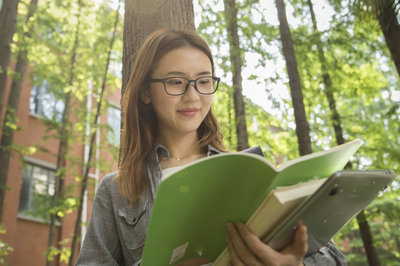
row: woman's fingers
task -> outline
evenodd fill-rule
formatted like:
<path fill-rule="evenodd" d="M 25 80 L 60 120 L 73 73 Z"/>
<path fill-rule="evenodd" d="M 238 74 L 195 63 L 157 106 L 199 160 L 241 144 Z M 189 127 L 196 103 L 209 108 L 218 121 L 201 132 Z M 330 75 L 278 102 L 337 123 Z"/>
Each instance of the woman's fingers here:
<path fill-rule="evenodd" d="M 308 249 L 307 236 L 307 230 L 305 226 L 304 225 L 300 225 L 298 229 L 296 230 L 294 240 L 292 244 L 284 249 L 282 252 L 284 254 L 289 253 L 297 257 L 298 258 L 303 258 L 306 253 Z"/>
<path fill-rule="evenodd" d="M 226 226 L 228 230 L 228 235 L 227 239 L 228 245 L 228 249 L 232 260 L 232 264 L 236 266 L 241 265 L 261 265 L 259 261 L 253 252 L 249 250 L 248 244 L 242 239 L 242 234 L 238 232 L 238 231 L 234 225 L 230 223 L 227 223 Z"/>
<path fill-rule="evenodd" d="M 301 225 L 298 229 L 295 234 L 295 239 L 293 245 L 293 247 L 298 256 L 302 258 L 306 253 L 308 249 L 307 236 L 307 228 L 303 225 Z"/>
<path fill-rule="evenodd" d="M 195 258 L 191 258 L 184 261 L 176 265 L 177 266 L 191 266 L 200 265 L 200 266 L 211 262 L 211 261 L 205 258 L 201 258 L 197 257 Z"/>
<path fill-rule="evenodd" d="M 259 265 L 275 265 L 276 261 L 279 257 L 279 253 L 277 252 L 269 246 L 264 243 L 252 232 L 250 228 L 242 223 L 237 223 L 237 225 L 238 229 L 239 227 L 239 231 L 247 246 L 251 251 L 254 254 L 258 257 L 260 261 L 261 261 Z"/>
<path fill-rule="evenodd" d="M 307 251 L 307 240 L 306 227 L 302 225 L 299 228 L 295 233 L 294 242 L 281 252 L 276 251 L 264 243 L 253 233 L 249 227 L 239 222 L 237 225 L 239 236 L 238 236 L 242 241 L 241 246 L 246 247 L 246 253 L 244 258 L 239 254 L 240 258 L 245 265 L 302 265 L 302 259 Z M 234 262 L 233 265 L 237 265 Z"/>
<path fill-rule="evenodd" d="M 230 237 L 228 233 L 227 238 L 227 243 L 228 251 L 230 255 L 231 261 L 228 262 L 228 266 L 233 266 L 233 265 L 237 266 L 241 266 L 244 265 L 240 258 L 239 259 L 238 255 L 235 250 L 233 246 L 231 238 Z"/>

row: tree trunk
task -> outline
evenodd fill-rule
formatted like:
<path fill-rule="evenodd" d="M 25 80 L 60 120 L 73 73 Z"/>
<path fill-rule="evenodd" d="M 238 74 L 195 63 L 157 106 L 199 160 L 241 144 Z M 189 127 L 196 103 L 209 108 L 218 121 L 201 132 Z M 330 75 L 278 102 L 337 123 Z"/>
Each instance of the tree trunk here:
<path fill-rule="evenodd" d="M 231 69 L 232 73 L 234 94 L 234 104 L 236 125 L 237 143 L 237 150 L 239 151 L 248 148 L 248 139 L 246 121 L 245 110 L 245 106 L 243 98 L 242 89 L 242 80 L 241 71 L 243 63 L 241 56 L 241 51 L 239 43 L 238 29 L 237 22 L 237 9 L 236 5 L 235 0 L 224 0 L 225 12 L 225 19 L 227 24 L 228 40 L 229 40 L 230 52 Z"/>
<path fill-rule="evenodd" d="M 383 12 L 376 14 L 382 31 L 388 48 L 390 52 L 391 56 L 397 70 L 398 74 L 400 78 L 400 27 L 397 16 L 394 3 L 396 1 L 385 1 L 386 6 L 384 8 Z"/>
<path fill-rule="evenodd" d="M 372 235 L 370 229 L 369 225 L 366 218 L 364 211 L 363 211 L 357 215 L 357 219 L 360 229 L 362 239 L 364 244 L 365 250 L 367 256 L 368 262 L 369 265 L 378 266 L 380 265 L 380 262 L 375 248 L 374 248 Z"/>
<path fill-rule="evenodd" d="M 228 101 L 227 108 L 228 114 L 228 118 L 229 134 L 228 139 L 229 147 L 232 147 L 233 145 L 233 121 L 231 112 L 232 108 L 232 101 L 233 97 L 232 96 L 231 89 L 228 89 L 227 92 Z"/>
<path fill-rule="evenodd" d="M 25 42 L 30 36 L 31 25 L 29 25 L 29 20 L 34 14 L 37 8 L 38 0 L 32 0 L 29 6 L 29 10 L 26 19 L 26 23 L 28 26 L 28 30 L 24 33 L 23 38 L 20 43 L 15 71 L 17 78 L 13 79 L 10 91 L 8 98 L 6 111 L 4 119 L 3 128 L 1 139 L 0 152 L 0 222 L 2 221 L 2 217 L 8 172 L 10 158 L 12 149 L 11 146 L 13 141 L 14 129 L 10 124 L 16 124 L 16 120 L 23 79 L 28 61 L 27 60 L 28 51 Z"/>
<path fill-rule="evenodd" d="M 398 237 L 396 237 L 395 240 L 396 245 L 397 249 L 397 252 L 400 253 L 400 241 Z"/>
<path fill-rule="evenodd" d="M 15 31 L 15 27 L 17 19 L 18 10 L 18 6 L 19 0 L 3 0 L 2 8 L 0 12 L 0 117 L 1 117 L 4 100 L 5 85 L 7 77 L 7 70 L 9 63 L 10 55 L 11 51 L 10 47 L 12 42 L 12 38 Z"/>
<path fill-rule="evenodd" d="M 51 209 L 54 209 L 60 196 L 60 192 L 62 188 L 62 180 L 64 179 L 65 173 L 64 169 L 65 163 L 65 158 L 67 153 L 68 139 L 68 134 L 70 106 L 71 91 L 68 91 L 65 96 L 64 104 L 64 108 L 62 118 L 62 122 L 60 134 L 60 140 L 58 149 L 56 166 L 55 185 L 54 193 L 52 198 L 51 205 Z M 74 68 L 76 60 L 77 54 L 77 50 L 79 43 L 79 36 L 81 17 L 81 11 L 82 4 L 81 0 L 78 0 L 78 6 L 79 10 L 77 16 L 77 23 L 75 31 L 75 38 L 72 50 L 71 58 L 70 63 L 70 70 L 68 84 L 72 86 L 74 78 Z M 50 217 L 49 234 L 48 239 L 47 250 L 49 251 L 51 246 L 53 245 L 55 232 L 55 226 L 57 214 L 51 211 Z M 49 256 L 46 256 L 46 265 L 51 266 L 53 258 Z"/>
<path fill-rule="evenodd" d="M 149 34 L 158 29 L 166 28 L 180 30 L 191 30 L 195 31 L 194 15 L 193 4 L 193 0 L 145 0 L 131 0 L 125 2 L 123 45 L 123 56 L 121 102 L 130 74 L 132 65 L 135 60 L 135 56 L 144 41 Z M 121 109 L 121 129 L 122 126 L 124 114 Z"/>
<path fill-rule="evenodd" d="M 137 52 L 148 34 L 158 29 L 167 28 L 185 30 L 195 30 L 194 20 L 193 1 L 189 0 L 145 0 L 130 0 L 125 2 L 124 28 L 123 45 L 123 59 L 122 96 L 124 93 L 126 84 L 127 84 L 130 74 L 131 67 L 134 61 L 136 52 Z"/>
<path fill-rule="evenodd" d="M 315 41 L 317 48 L 319 59 L 321 66 L 321 71 L 323 78 L 324 88 L 325 86 L 324 92 L 327 98 L 329 105 L 332 124 L 334 131 L 336 139 L 336 143 L 339 145 L 344 143 L 345 141 L 343 137 L 343 131 L 341 125 L 341 119 L 336 107 L 336 102 L 334 97 L 331 79 L 326 66 L 326 59 L 324 54 L 323 47 L 320 37 L 320 32 L 318 31 L 317 24 L 313 7 L 311 0 L 308 0 L 308 5 L 309 7 L 313 25 L 314 33 L 317 37 Z"/>
<path fill-rule="evenodd" d="M 279 26 L 284 56 L 286 61 L 288 75 L 295 118 L 296 126 L 296 134 L 298 139 L 300 156 L 301 155 L 312 153 L 311 143 L 309 130 L 310 131 L 305 111 L 302 92 L 299 72 L 298 71 L 296 58 L 291 35 L 286 16 L 285 6 L 283 0 L 275 0 L 276 7 L 278 12 L 278 17 L 280 24 Z"/>
<path fill-rule="evenodd" d="M 69 266 L 74 265 L 75 255 L 76 248 L 79 236 L 84 201 L 84 197 L 86 192 L 88 179 L 90 170 L 90 164 L 92 157 L 95 144 L 96 132 L 96 131 L 90 133 L 90 139 L 88 156 L 87 161 L 85 165 L 84 171 L 79 198 L 79 204 L 77 212 L 77 218 L 75 224 L 72 242 L 71 247 L 71 254 L 69 260 Z M 114 28 L 112 36 L 109 47 L 102 85 L 100 94 L 99 99 L 97 102 L 97 108 L 95 116 L 93 122 L 92 128 L 98 128 L 98 119 L 100 115 L 103 99 L 103 95 L 106 87 L 107 77 L 113 46 L 117 32 L 119 17 L 119 12 L 121 3 L 120 0 L 116 12 L 114 23 Z M 90 112 L 90 110 L 87 111 Z"/>
<path fill-rule="evenodd" d="M 319 58 L 321 65 L 321 69 L 323 77 L 323 81 L 325 86 L 325 90 L 324 91 L 329 103 L 329 106 L 331 115 L 332 125 L 334 129 L 335 136 L 337 145 L 345 143 L 343 135 L 343 130 L 341 124 L 340 116 L 338 112 L 336 106 L 336 102 L 332 90 L 332 85 L 331 81 L 330 76 L 327 70 L 325 56 L 323 50 L 322 43 L 318 29 L 314 11 L 313 6 L 311 0 L 308 0 L 308 5 L 309 7 L 313 25 L 314 33 L 317 37 L 316 42 Z M 363 210 L 360 214 L 357 215 L 357 221 L 359 225 L 359 229 L 360 233 L 367 256 L 368 261 L 369 265 L 379 265 L 379 259 L 375 248 L 373 244 L 373 240 L 369 225 Z M 350 161 L 346 166 L 346 170 L 352 168 Z"/>
<path fill-rule="evenodd" d="M 26 66 L 26 59 L 27 51 L 19 51 L 18 58 L 16 67 L 15 72 L 21 74 L 17 79 L 13 80 L 10 93 L 8 99 L 5 115 L 1 140 L 0 149 L 0 209 L 0 223 L 2 220 L 2 214 L 3 210 L 6 187 L 8 172 L 9 165 L 12 149 L 12 145 L 14 132 L 14 128 L 9 124 L 16 124 L 17 120 L 17 113 L 20 93 L 22 85 L 22 78 L 23 78 Z"/>

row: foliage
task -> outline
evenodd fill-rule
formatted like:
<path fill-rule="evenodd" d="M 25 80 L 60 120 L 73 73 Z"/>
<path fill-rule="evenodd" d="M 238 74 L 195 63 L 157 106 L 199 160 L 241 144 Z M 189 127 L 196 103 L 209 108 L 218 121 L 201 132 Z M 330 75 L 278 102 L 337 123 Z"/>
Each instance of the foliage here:
<path fill-rule="evenodd" d="M 348 2 L 333 0 L 325 1 L 326 8 L 332 10 L 328 25 L 320 29 L 321 33 L 317 36 L 312 27 L 306 0 L 286 1 L 301 79 L 306 110 L 310 126 L 314 152 L 335 145 L 328 102 L 324 93 L 323 76 L 315 42 L 319 37 L 323 44 L 326 60 L 326 68 L 332 80 L 332 91 L 336 100 L 346 140 L 359 138 L 365 143 L 353 159 L 353 165 L 359 169 L 378 169 L 389 168 L 400 174 L 400 82 L 377 21 L 371 19 L 360 22 Z M 71 91 L 73 98 L 72 118 L 69 125 L 69 142 L 84 144 L 87 140 L 87 134 L 95 129 L 87 127 L 87 121 L 93 121 L 94 110 L 87 105 L 88 98 L 92 98 L 92 107 L 97 100 L 102 83 L 108 47 L 111 36 L 114 11 L 109 1 L 97 1 L 83 0 L 82 22 L 75 68 L 71 71 L 70 63 L 78 8 L 75 0 L 49 0 L 40 2 L 36 14 L 31 20 L 31 34 L 36 37 L 27 40 L 28 58 L 32 67 L 31 83 L 36 86 L 47 86 L 54 99 L 62 102 L 66 92 Z M 298 157 L 292 104 L 288 92 L 287 77 L 280 48 L 279 29 L 269 18 L 274 11 L 273 1 L 238 0 L 238 20 L 241 54 L 244 64 L 242 72 L 244 91 L 258 94 L 264 104 L 262 108 L 249 97 L 245 98 L 249 146 L 260 145 L 267 159 L 277 164 Z M 234 150 L 237 143 L 235 130 L 228 43 L 222 0 L 200 0 L 198 15 L 200 22 L 196 30 L 208 41 L 215 56 L 216 74 L 222 78 L 219 91 L 215 94 L 213 109 L 220 122 L 227 149 Z M 397 180 L 365 210 L 382 264 L 391 265 L 400 259 L 400 245 L 399 220 L 400 180 Z M 74 210 L 78 204 L 75 192 L 82 177 L 83 157 L 72 153 L 67 154 L 68 166 L 60 170 L 76 178 L 75 184 L 65 187 L 55 208 L 49 209 L 45 198 L 40 211 L 56 213 L 61 219 Z M 350 265 L 365 265 L 365 257 L 356 221 L 352 221 L 336 236 L 335 241 L 345 253 Z M 60 122 L 55 115 L 40 118 L 46 127 L 46 136 L 34 147 L 23 147 L 15 145 L 22 153 L 49 153 L 45 144 L 52 139 L 59 139 Z M 121 87 L 122 35 L 122 19 L 119 25 L 120 30 L 112 55 L 112 68 L 107 83 L 107 94 Z M 27 13 L 28 0 L 21 0 L 17 29 L 12 49 L 15 55 L 21 44 L 22 36 L 27 27 L 23 18 Z M 58 256 L 62 259 L 70 255 L 66 239 L 56 247 L 49 249 L 46 254 L 50 258 Z M 103 170 L 109 170 L 112 163 L 100 158 L 89 163 Z M 111 146 L 104 139 L 97 148 L 110 150 L 117 161 L 118 147 Z M 0 243 L 0 264 L 3 255 L 13 250 L 5 244 Z M 110 129 L 109 125 L 100 124 L 99 133 L 104 137 Z M 13 128 L 18 129 L 18 120 L 10 120 Z M 72 85 L 68 85 L 72 73 L 74 77 Z M 108 105 L 103 105 L 102 114 L 106 111 Z"/>
<path fill-rule="evenodd" d="M 70 241 L 69 239 L 65 239 L 61 241 L 60 241 L 58 245 L 60 248 L 53 246 L 50 247 L 46 250 L 45 255 L 50 261 L 53 261 L 54 258 L 58 256 L 59 257 L 59 261 L 62 262 L 67 263 L 71 254 L 71 251 L 69 247 L 65 245 L 68 245 Z"/>
<path fill-rule="evenodd" d="M 21 155 L 32 154 L 36 152 L 49 153 L 47 147 L 50 139 L 60 140 L 61 121 L 60 116 L 64 107 L 65 94 L 71 91 L 72 99 L 72 112 L 68 127 L 70 133 L 67 137 L 69 143 L 84 145 L 88 134 L 94 131 L 87 126 L 93 120 L 95 109 L 91 107 L 96 105 L 103 80 L 108 49 L 113 28 L 115 12 L 108 1 L 100 1 L 82 0 L 83 5 L 79 39 L 75 67 L 71 67 L 71 59 L 75 30 L 77 23 L 78 4 L 75 0 L 62 1 L 58 0 L 39 1 L 38 9 L 35 16 L 30 19 L 29 31 L 33 38 L 22 41 L 24 32 L 28 29 L 25 20 L 30 0 L 21 0 L 16 34 L 14 36 L 13 54 L 15 55 L 22 46 L 28 48 L 28 59 L 32 69 L 28 72 L 32 85 L 38 88 L 47 88 L 36 92 L 39 96 L 50 95 L 42 101 L 46 112 L 36 113 L 38 120 L 42 122 L 45 127 L 45 134 L 39 143 L 33 147 L 29 147 L 13 144 L 13 148 L 17 148 Z M 28 212 L 30 216 L 43 218 L 47 223 L 50 214 L 56 214 L 59 222 L 68 214 L 77 208 L 79 199 L 75 196 L 82 173 L 84 158 L 68 151 L 67 156 L 68 163 L 65 168 L 60 168 L 59 171 L 76 178 L 75 182 L 64 187 L 54 208 L 50 208 L 49 197 L 39 194 L 34 196 L 36 208 Z M 121 87 L 122 36 L 121 32 L 122 24 L 120 20 L 118 33 L 111 59 L 111 69 L 107 77 L 107 85 L 106 95 Z M 70 253 L 66 243 L 62 242 L 56 247 L 51 247 L 46 254 L 50 259 L 56 256 L 63 261 L 67 261 Z M 88 164 L 96 165 L 99 170 L 110 169 L 112 162 L 104 162 L 94 159 Z M 118 157 L 118 151 L 116 147 L 109 148 L 109 144 L 104 142 L 96 149 L 112 151 L 114 157 Z M 25 130 L 19 127 L 16 118 L 9 122 L 11 127 L 17 130 Z M 109 129 L 104 125 L 100 125 L 101 135 L 107 135 Z M 87 102 L 90 97 L 92 105 L 88 107 Z M 101 114 L 105 113 L 106 108 L 102 108 Z M 57 109 L 52 109 L 55 101 Z M 49 154 L 55 157 L 58 154 Z M 90 181 L 90 186 L 95 185 Z M 31 108 L 33 100 L 31 97 Z"/>
<path fill-rule="evenodd" d="M 326 66 L 332 81 L 332 89 L 338 104 L 337 108 L 341 117 L 345 139 L 360 138 L 364 143 L 352 164 L 359 169 L 381 169 L 390 168 L 398 172 L 399 168 L 398 151 L 399 145 L 398 132 L 399 110 L 397 101 L 390 99 L 396 92 L 399 82 L 396 78 L 393 70 L 385 70 L 385 64 L 392 67 L 379 27 L 375 21 L 366 21 L 362 24 L 355 23 L 356 19 L 347 13 L 344 17 L 333 17 L 330 28 L 324 32 L 321 37 L 324 45 L 326 60 Z M 329 106 L 323 94 L 321 67 L 317 60 L 317 53 L 315 45 L 309 43 L 314 41 L 310 26 L 304 25 L 296 29 L 295 38 L 297 42 L 296 51 L 299 58 L 301 72 L 313 136 L 314 141 L 322 142 L 324 138 L 329 141 L 333 141 L 333 130 L 326 125 L 325 121 L 329 121 Z M 386 192 L 374 201 L 367 209 L 366 213 L 373 234 L 374 244 L 377 249 L 382 264 L 389 265 L 398 260 L 398 234 L 392 230 L 396 224 L 388 217 L 399 216 L 389 211 L 393 206 L 398 204 L 400 194 L 398 183 L 396 182 L 390 187 L 391 193 Z M 362 244 L 359 238 L 357 223 L 353 221 L 335 238 L 337 242 L 344 250 L 349 264 L 354 265 L 365 265 L 366 261 Z M 305 7 L 299 6 L 299 10 Z"/>
<path fill-rule="evenodd" d="M 13 251 L 13 248 L 7 244 L 7 243 L 0 239 L 0 265 L 8 265 L 7 257 L 9 253 Z M 0 234 L 5 234 L 6 232 L 6 230 L 3 224 L 0 224 Z"/>
<path fill-rule="evenodd" d="M 335 145 L 329 106 L 324 92 L 323 75 L 315 43 L 318 37 L 322 40 L 326 61 L 326 69 L 330 75 L 332 83 L 332 91 L 337 102 L 337 108 L 340 115 L 345 139 L 350 140 L 358 137 L 365 143 L 353 159 L 353 165 L 359 169 L 393 169 L 396 173 L 400 172 L 399 136 L 400 130 L 400 101 L 399 92 L 400 82 L 396 76 L 396 71 L 378 24 L 376 20 L 364 20 L 360 24 L 352 12 L 347 12 L 352 8 L 349 3 L 341 1 L 326 1 L 325 6 L 333 11 L 328 24 L 322 30 L 320 35 L 316 35 L 313 29 L 306 0 L 285 1 L 292 13 L 287 15 L 297 24 L 291 27 L 301 79 L 306 110 L 311 129 L 311 135 L 314 151 Z M 275 50 L 280 45 L 276 26 L 265 20 L 267 11 L 262 1 L 238 1 L 238 21 L 242 52 L 246 65 L 243 72 L 252 66 L 252 74 L 244 77 L 244 84 L 250 80 L 257 84 L 257 89 L 267 88 L 268 96 L 264 99 L 273 107 L 267 112 L 247 99 L 246 110 L 250 145 L 261 145 L 268 159 L 273 160 L 275 155 L 280 155 L 284 161 L 298 156 L 295 144 L 293 114 L 290 99 L 282 96 L 287 78 L 281 70 L 277 68 L 282 56 Z M 397 181 L 368 207 L 366 212 L 382 264 L 391 265 L 399 260 L 399 235 L 396 231 L 400 213 L 397 209 L 400 198 L 399 182 Z M 197 30 L 210 42 L 222 74 L 228 70 L 229 62 L 226 53 L 226 34 L 224 30 L 224 21 L 218 8 L 220 1 L 200 2 L 202 20 Z M 344 251 L 350 265 L 366 265 L 366 260 L 356 221 L 352 221 L 338 235 L 335 240 Z M 229 83 L 227 80 L 224 95 L 216 98 L 218 105 L 217 114 L 222 119 L 223 130 L 226 136 L 231 137 L 230 126 L 226 126 L 229 109 Z M 276 134 L 271 131 L 271 125 L 280 129 Z M 279 92 L 270 88 L 281 84 Z M 236 136 L 232 135 L 231 145 L 234 146 Z M 254 58 L 259 61 L 254 64 Z"/>
<path fill-rule="evenodd" d="M 270 85 L 280 78 L 277 74 L 267 68 L 276 64 L 278 54 L 266 52 L 275 49 L 278 44 L 279 29 L 267 23 L 264 18 L 260 4 L 256 1 L 237 1 L 238 11 L 238 27 L 242 56 L 245 70 L 250 65 L 258 71 L 249 74 L 244 74 L 243 81 L 250 80 L 260 89 L 264 86 L 265 90 L 269 92 L 273 90 Z M 214 54 L 217 67 L 217 75 L 223 76 L 223 92 L 218 92 L 214 106 L 229 148 L 234 149 L 236 145 L 236 136 L 234 130 L 234 114 L 233 109 L 230 67 L 226 27 L 222 10 L 216 9 L 215 6 L 221 6 L 221 1 L 208 2 L 200 1 L 202 22 L 197 27 L 198 32 L 208 41 Z M 250 101 L 246 99 L 246 119 L 250 145 L 260 145 L 266 152 L 267 157 L 274 161 L 274 154 L 284 155 L 286 159 L 293 158 L 297 153 L 297 149 L 291 149 L 292 145 L 286 145 L 281 143 L 296 136 L 287 130 L 289 126 L 284 121 L 278 122 L 279 118 L 273 116 Z M 280 99 L 268 92 L 265 100 L 276 109 L 288 108 L 290 104 L 286 99 Z M 268 127 L 283 128 L 283 132 L 267 134 L 272 130 Z M 245 91 L 251 89 L 246 87 L 248 83 L 244 82 L 243 87 Z M 256 55 L 257 61 L 249 60 Z"/>

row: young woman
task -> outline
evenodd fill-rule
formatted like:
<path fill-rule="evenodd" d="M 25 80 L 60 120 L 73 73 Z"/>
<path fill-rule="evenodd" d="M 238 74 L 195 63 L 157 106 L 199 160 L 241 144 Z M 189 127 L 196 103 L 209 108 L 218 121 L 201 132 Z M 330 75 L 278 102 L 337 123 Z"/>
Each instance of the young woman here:
<path fill-rule="evenodd" d="M 212 95 L 218 88 L 219 78 L 215 77 L 213 59 L 209 48 L 205 41 L 194 32 L 165 30 L 159 30 L 150 35 L 141 48 L 135 61 L 122 103 L 124 116 L 121 145 L 121 162 L 119 171 L 106 175 L 97 188 L 88 229 L 76 265 L 140 265 L 141 257 L 152 206 L 157 188 L 166 172 L 203 157 L 221 153 L 224 149 L 221 132 L 211 109 Z M 293 243 L 281 252 L 277 252 L 263 243 L 244 225 L 227 223 L 228 247 L 233 265 L 309 265 L 333 265 L 345 263 L 343 255 L 330 243 L 314 255 L 304 258 L 307 248 L 306 227 L 300 227 Z M 203 258 L 192 258 L 181 265 L 200 265 L 209 261 Z"/>

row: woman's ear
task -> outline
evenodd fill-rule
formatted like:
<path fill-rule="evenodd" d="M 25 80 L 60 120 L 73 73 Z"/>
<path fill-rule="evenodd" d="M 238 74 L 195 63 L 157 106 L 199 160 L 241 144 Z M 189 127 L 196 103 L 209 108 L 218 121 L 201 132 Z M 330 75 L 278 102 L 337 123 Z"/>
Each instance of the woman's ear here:
<path fill-rule="evenodd" d="M 141 92 L 140 96 L 143 103 L 146 104 L 150 104 L 151 100 L 149 93 L 149 91 L 147 90 L 142 92 Z"/>

